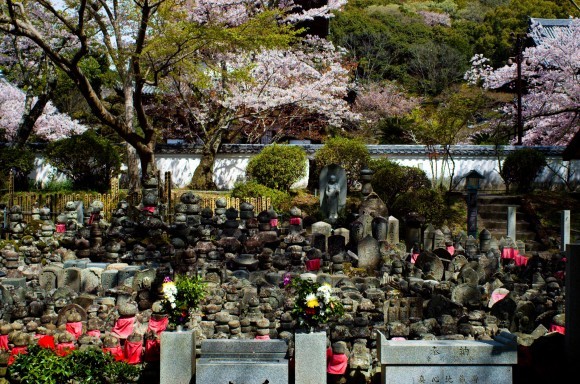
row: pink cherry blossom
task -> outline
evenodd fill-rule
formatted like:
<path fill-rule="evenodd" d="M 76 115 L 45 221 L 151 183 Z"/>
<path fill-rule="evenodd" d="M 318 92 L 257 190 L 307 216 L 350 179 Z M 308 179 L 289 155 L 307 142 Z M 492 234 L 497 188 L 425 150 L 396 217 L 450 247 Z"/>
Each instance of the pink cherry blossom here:
<path fill-rule="evenodd" d="M 49 141 L 53 141 L 84 132 L 88 128 L 71 119 L 68 115 L 61 113 L 49 102 L 44 111 L 34 126 L 34 133 L 38 138 Z M 0 80 L 0 127 L 5 129 L 5 140 L 10 141 L 14 140 L 24 109 L 25 94 L 19 89 L 4 80 Z"/>
<path fill-rule="evenodd" d="M 522 97 L 522 116 L 524 124 L 524 135 L 521 142 L 525 145 L 567 145 L 573 136 L 579 131 L 580 122 L 580 19 L 575 18 L 570 20 L 569 28 L 554 29 L 552 34 L 546 34 L 540 45 L 525 49 L 522 54 L 522 79 L 527 85 Z M 508 65 L 494 70 L 487 64 L 487 60 L 479 54 L 472 59 L 472 68 L 465 74 L 465 79 L 472 84 L 480 82 L 487 89 L 497 89 L 507 85 L 513 88 L 517 73 L 517 64 Z M 516 112 L 515 103 L 504 106 L 504 111 L 515 119 Z M 532 26 L 531 34 L 542 34 L 542 26 L 538 24 Z"/>

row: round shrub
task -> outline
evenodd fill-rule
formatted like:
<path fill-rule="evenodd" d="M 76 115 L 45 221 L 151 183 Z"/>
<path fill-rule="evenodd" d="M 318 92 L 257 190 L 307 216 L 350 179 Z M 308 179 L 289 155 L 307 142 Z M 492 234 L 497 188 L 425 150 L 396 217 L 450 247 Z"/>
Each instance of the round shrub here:
<path fill-rule="evenodd" d="M 93 130 L 87 130 L 82 135 L 77 135 L 50 143 L 45 152 L 48 161 L 59 171 L 65 174 L 73 183 L 73 187 L 78 190 L 94 190 L 100 192 L 106 192 L 109 187 L 109 182 L 112 177 L 120 172 L 121 162 L 121 158 L 116 147 L 104 137 L 100 136 Z"/>
<path fill-rule="evenodd" d="M 285 145 L 273 144 L 264 148 L 261 152 L 250 160 L 246 169 L 249 179 L 267 187 L 284 191 L 289 191 L 292 184 L 298 181 L 306 175 L 306 152 L 300 147 L 292 145 Z"/>
<path fill-rule="evenodd" d="M 231 192 L 232 197 L 243 199 L 252 197 L 253 198 L 263 197 L 270 198 L 274 209 L 279 212 L 285 212 L 289 210 L 291 206 L 291 198 L 290 194 L 284 191 L 273 189 L 253 181 L 242 183 L 236 183 Z"/>
<path fill-rule="evenodd" d="M 506 185 L 506 191 L 509 192 L 511 184 L 515 184 L 517 192 L 530 192 L 533 188 L 533 183 L 535 179 L 547 164 L 545 156 L 543 153 L 533 148 L 522 148 L 507 155 L 503 163 L 500 174 Z"/>
<path fill-rule="evenodd" d="M 353 186 L 360 178 L 360 170 L 370 162 L 370 154 L 364 142 L 359 139 L 353 139 L 341 137 L 337 137 L 327 140 L 322 148 L 316 152 L 315 157 L 316 166 L 318 173 L 326 166 L 332 164 L 337 164 L 344 168 L 347 176 L 347 186 Z"/>
<path fill-rule="evenodd" d="M 369 164 L 369 168 L 374 171 L 371 183 L 374 190 L 390 209 L 398 196 L 406 192 L 421 189 L 431 189 L 431 183 L 425 172 L 417 168 L 400 165 L 386 158 L 372 160 Z"/>

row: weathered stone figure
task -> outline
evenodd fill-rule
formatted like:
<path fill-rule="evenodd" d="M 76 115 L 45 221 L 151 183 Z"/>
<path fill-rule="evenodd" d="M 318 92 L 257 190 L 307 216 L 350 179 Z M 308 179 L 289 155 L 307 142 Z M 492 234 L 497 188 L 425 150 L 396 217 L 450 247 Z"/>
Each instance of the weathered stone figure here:
<path fill-rule="evenodd" d="M 347 191 L 346 178 L 346 173 L 343 168 L 336 164 L 331 164 L 323 168 L 320 174 L 319 180 L 320 188 L 320 208 L 325 218 L 331 223 L 335 223 L 341 210 L 346 206 L 346 195 Z"/>

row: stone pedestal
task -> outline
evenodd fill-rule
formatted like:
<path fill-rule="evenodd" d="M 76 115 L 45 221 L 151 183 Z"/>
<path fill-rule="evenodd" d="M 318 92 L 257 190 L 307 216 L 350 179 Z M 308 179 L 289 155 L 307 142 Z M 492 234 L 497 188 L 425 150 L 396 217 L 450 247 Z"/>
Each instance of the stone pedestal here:
<path fill-rule="evenodd" d="M 515 243 L 516 239 L 516 213 L 517 207 L 511 206 L 509 208 L 508 206 L 507 223 L 507 237 L 511 238 Z"/>
<path fill-rule="evenodd" d="M 306 384 L 327 384 L 326 373 L 327 362 L 326 357 L 326 332 L 315 332 L 311 333 L 295 333 L 295 383 Z"/>
<path fill-rule="evenodd" d="M 160 343 L 160 384 L 190 384 L 191 380 L 195 373 L 195 361 L 196 357 L 195 346 L 195 339 L 193 330 L 188 331 L 174 332 L 162 332 Z"/>
<path fill-rule="evenodd" d="M 287 353 L 288 348 L 285 341 L 276 339 L 272 340 L 240 339 L 207 339 L 202 341 L 201 348 L 201 355 L 197 362 L 196 384 L 240 383 L 253 384 L 288 384 L 289 380 Z"/>
<path fill-rule="evenodd" d="M 377 353 L 381 367 L 382 383 L 412 384 L 417 383 L 467 383 L 490 384 L 513 384 L 512 367 L 517 364 L 517 343 L 514 335 L 503 332 L 492 341 L 456 340 L 387 340 L 382 333 L 378 332 L 377 340 L 378 344 Z"/>
<path fill-rule="evenodd" d="M 571 243 L 570 242 L 570 210 L 563 210 L 561 214 L 561 246 L 560 250 L 563 252 L 567 251 L 566 250 L 566 246 Z"/>

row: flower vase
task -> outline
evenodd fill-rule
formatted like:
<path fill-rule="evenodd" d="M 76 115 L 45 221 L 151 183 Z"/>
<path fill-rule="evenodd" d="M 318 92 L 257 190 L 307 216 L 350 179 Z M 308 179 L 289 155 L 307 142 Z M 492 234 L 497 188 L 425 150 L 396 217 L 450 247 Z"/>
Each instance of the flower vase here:
<path fill-rule="evenodd" d="M 184 326 L 182 324 L 178 324 L 177 326 L 176 324 L 176 332 L 183 332 L 184 330 Z"/>

